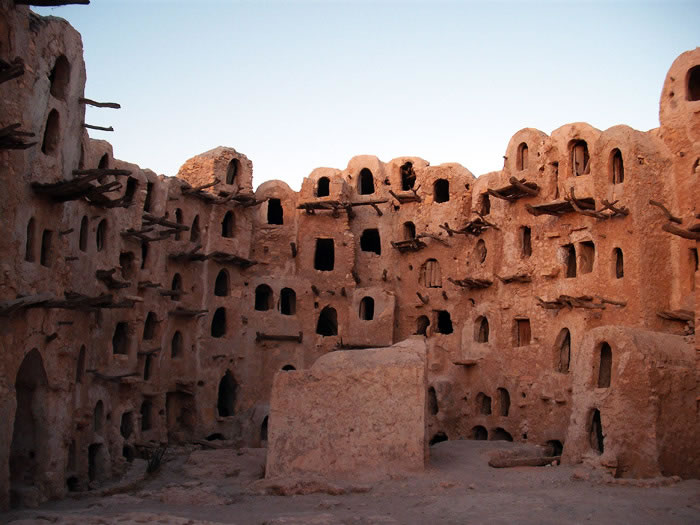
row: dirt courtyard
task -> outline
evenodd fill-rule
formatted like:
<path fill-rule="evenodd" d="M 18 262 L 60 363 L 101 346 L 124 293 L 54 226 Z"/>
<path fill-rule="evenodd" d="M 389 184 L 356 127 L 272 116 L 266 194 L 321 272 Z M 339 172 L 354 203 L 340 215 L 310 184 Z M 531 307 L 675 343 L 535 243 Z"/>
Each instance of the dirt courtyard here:
<path fill-rule="evenodd" d="M 142 478 L 146 462 L 137 459 L 121 484 L 98 487 L 92 494 L 47 504 L 39 508 L 15 511 L 0 516 L 0 522 L 13 524 L 176 523 L 299 524 L 442 523 L 446 524 L 485 523 L 491 524 L 510 523 L 552 524 L 581 523 L 630 523 L 643 524 L 700 523 L 700 480 L 678 481 L 668 478 L 652 480 L 615 480 L 604 473 L 580 466 L 493 468 L 488 465 L 489 456 L 496 451 L 526 450 L 527 446 L 501 441 L 446 441 L 432 446 L 430 465 L 424 473 L 380 482 L 330 482 L 318 480 L 289 480 L 278 483 L 273 480 L 261 480 L 264 471 L 265 449 L 233 449 L 199 450 L 199 446 L 169 450 L 160 469 L 154 476 Z"/>

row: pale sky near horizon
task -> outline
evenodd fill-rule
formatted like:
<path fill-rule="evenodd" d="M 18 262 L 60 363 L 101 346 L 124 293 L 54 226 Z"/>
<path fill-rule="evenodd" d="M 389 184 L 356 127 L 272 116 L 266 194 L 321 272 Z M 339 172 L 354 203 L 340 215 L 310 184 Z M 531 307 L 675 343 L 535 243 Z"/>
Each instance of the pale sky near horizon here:
<path fill-rule="evenodd" d="M 65 17 L 83 36 L 88 81 L 84 95 L 95 100 L 120 102 L 122 110 L 88 108 L 86 123 L 115 127 L 114 134 L 90 130 L 90 136 L 111 141 L 116 157 L 171 176 L 189 157 L 220 145 L 234 147 L 254 161 L 254 187 L 269 179 L 281 179 L 297 190 L 303 178 L 319 165 L 343 169 L 354 155 L 374 154 L 384 161 L 408 155 L 421 157 L 434 164 L 457 161 L 477 175 L 501 168 L 507 143 L 518 130 L 530 126 L 548 133 L 564 124 L 583 120 L 602 130 L 621 123 L 644 131 L 658 126 L 658 100 L 666 73 L 678 54 L 700 45 L 700 1 L 634 1 L 374 1 L 91 0 L 91 5 L 33 9 L 41 14 Z"/>

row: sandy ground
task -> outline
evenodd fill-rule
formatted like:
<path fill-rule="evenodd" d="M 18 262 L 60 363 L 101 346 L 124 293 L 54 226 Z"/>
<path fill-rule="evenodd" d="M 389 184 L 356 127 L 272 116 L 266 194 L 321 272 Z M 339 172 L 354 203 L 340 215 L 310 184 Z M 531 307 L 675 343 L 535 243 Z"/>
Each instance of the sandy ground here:
<path fill-rule="evenodd" d="M 700 524 L 700 480 L 674 482 L 668 479 L 643 481 L 647 487 L 629 486 L 629 480 L 614 480 L 603 473 L 580 466 L 521 467 L 500 469 L 488 467 L 489 455 L 498 449 L 518 450 L 522 445 L 499 441 L 447 441 L 431 447 L 431 462 L 425 473 L 377 482 L 326 482 L 319 480 L 289 480 L 281 484 L 260 479 L 264 471 L 265 449 L 170 450 L 161 469 L 154 477 L 121 486 L 122 492 L 109 496 L 104 492 L 120 490 L 114 486 L 44 505 L 37 509 L 17 510 L 0 516 L 0 522 L 18 525 L 28 523 L 46 524 L 161 523 L 188 524 L 213 523 L 262 524 L 389 524 L 402 523 L 461 524 L 567 524 L 571 523 Z M 145 462 L 135 461 L 131 477 L 139 477 Z M 309 494 L 275 495 L 290 492 L 314 492 Z"/>

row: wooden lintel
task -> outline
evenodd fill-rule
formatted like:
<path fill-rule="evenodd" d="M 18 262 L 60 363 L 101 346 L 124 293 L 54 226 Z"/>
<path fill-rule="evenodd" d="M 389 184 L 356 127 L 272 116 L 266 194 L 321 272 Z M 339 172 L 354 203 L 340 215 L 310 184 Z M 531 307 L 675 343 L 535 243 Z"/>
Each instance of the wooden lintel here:
<path fill-rule="evenodd" d="M 302 343 L 303 339 L 303 332 L 299 331 L 298 335 L 285 335 L 269 334 L 262 332 L 256 332 L 256 342 L 265 341 L 288 341 L 293 342 Z"/>

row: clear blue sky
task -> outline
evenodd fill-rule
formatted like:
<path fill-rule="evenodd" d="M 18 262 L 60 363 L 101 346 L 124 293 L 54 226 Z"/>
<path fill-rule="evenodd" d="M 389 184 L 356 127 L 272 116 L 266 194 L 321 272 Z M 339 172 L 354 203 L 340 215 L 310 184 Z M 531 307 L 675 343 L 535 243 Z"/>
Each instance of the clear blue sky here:
<path fill-rule="evenodd" d="M 433 164 L 458 161 L 477 175 L 501 168 L 504 151 L 511 136 L 522 127 L 535 127 L 547 133 L 567 122 L 586 121 L 601 129 L 622 123 L 644 131 L 658 126 L 658 101 L 665 74 L 677 55 L 700 44 L 700 1 L 656 1 L 442 2 L 356 1 L 92 0 L 91 5 L 33 9 L 68 19 L 83 35 L 88 76 L 86 97 L 122 103 L 122 110 L 88 109 L 87 123 L 114 126 L 115 133 L 91 132 L 91 136 L 110 140 L 117 157 L 171 176 L 188 157 L 220 145 L 232 146 L 253 160 L 255 186 L 269 179 L 283 179 L 296 189 L 313 168 L 320 166 L 344 168 L 352 155 L 373 154 L 385 161 L 404 155 L 420 156 Z"/>

